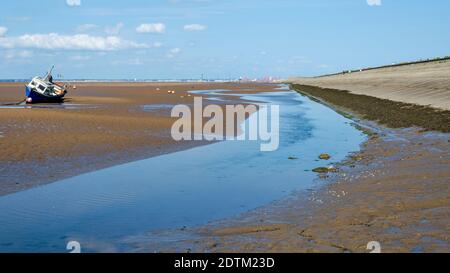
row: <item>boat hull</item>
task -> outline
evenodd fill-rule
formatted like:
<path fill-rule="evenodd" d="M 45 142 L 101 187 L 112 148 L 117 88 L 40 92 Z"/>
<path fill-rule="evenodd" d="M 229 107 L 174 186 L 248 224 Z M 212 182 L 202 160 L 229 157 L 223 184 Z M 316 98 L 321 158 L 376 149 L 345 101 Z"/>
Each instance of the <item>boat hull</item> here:
<path fill-rule="evenodd" d="M 25 88 L 25 94 L 27 98 L 27 103 L 50 103 L 55 102 L 55 103 L 63 101 L 65 94 L 65 93 L 60 95 L 52 96 L 47 96 L 43 94 L 41 94 L 31 89 L 27 86 Z"/>

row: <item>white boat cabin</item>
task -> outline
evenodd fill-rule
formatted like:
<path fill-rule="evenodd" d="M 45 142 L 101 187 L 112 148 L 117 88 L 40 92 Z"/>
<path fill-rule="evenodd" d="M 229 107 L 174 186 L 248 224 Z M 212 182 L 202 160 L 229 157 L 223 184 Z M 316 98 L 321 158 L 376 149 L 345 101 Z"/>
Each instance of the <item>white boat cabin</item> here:
<path fill-rule="evenodd" d="M 64 93 L 64 88 L 53 83 L 49 81 L 46 81 L 39 77 L 34 77 L 31 81 L 27 86 L 32 90 L 39 93 L 49 96 L 55 96 L 60 95 Z"/>

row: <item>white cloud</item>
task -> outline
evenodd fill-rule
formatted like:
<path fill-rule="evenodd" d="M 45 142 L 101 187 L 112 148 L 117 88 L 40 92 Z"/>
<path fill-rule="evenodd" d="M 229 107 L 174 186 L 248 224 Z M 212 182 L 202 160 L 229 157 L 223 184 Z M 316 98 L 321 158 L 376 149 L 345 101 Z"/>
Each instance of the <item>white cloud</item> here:
<path fill-rule="evenodd" d="M 100 37 L 102 36 L 93 36 L 85 34 L 69 35 L 60 35 L 56 33 L 51 33 L 49 34 L 28 34 L 16 37 L 0 37 L 0 48 L 5 48 L 9 49 L 18 48 L 34 48 L 52 50 L 91 50 L 108 51 L 135 48 L 149 48 L 149 45 L 121 39 L 121 38 L 114 36 Z"/>
<path fill-rule="evenodd" d="M 66 0 L 67 5 L 72 6 L 81 6 L 81 0 Z"/>
<path fill-rule="evenodd" d="M 280 60 L 282 61 L 278 63 L 280 63 L 287 62 L 288 64 L 295 65 L 309 64 L 313 63 L 310 59 L 304 56 L 292 56 L 294 57 L 290 57 L 288 61 Z"/>
<path fill-rule="evenodd" d="M 134 58 L 129 60 L 128 59 L 128 64 L 131 65 L 143 65 L 144 63 L 138 58 Z"/>
<path fill-rule="evenodd" d="M 330 67 L 330 65 L 326 64 L 320 64 L 316 66 L 317 68 L 321 69 L 325 69 Z"/>
<path fill-rule="evenodd" d="M 133 58 L 125 60 L 120 60 L 112 61 L 111 64 L 114 65 L 133 65 L 137 66 L 145 64 L 144 63 L 141 59 L 137 58 Z"/>
<path fill-rule="evenodd" d="M 75 29 L 75 31 L 81 33 L 89 31 L 94 29 L 98 27 L 97 25 L 93 24 L 84 24 L 77 26 Z"/>
<path fill-rule="evenodd" d="M 115 25 L 116 26 L 111 27 L 107 27 L 105 28 L 105 32 L 109 35 L 115 35 L 119 34 L 122 29 L 124 26 L 125 25 L 121 22 L 120 22 Z"/>
<path fill-rule="evenodd" d="M 91 59 L 91 56 L 87 55 L 73 55 L 75 56 L 71 56 L 70 59 L 70 60 L 77 61 L 86 61 Z"/>
<path fill-rule="evenodd" d="M 34 55 L 33 54 L 31 51 L 27 50 L 19 50 L 21 51 L 14 50 L 10 50 L 6 52 L 5 51 L 4 58 L 9 60 L 14 59 L 18 59 L 18 58 L 22 59 L 24 58 L 28 58 Z"/>
<path fill-rule="evenodd" d="M 202 31 L 207 29 L 207 26 L 206 25 L 194 24 L 188 24 L 190 25 L 185 25 L 184 28 L 185 31 L 193 32 L 194 31 Z"/>
<path fill-rule="evenodd" d="M 381 0 L 366 0 L 368 5 L 371 6 L 381 6 L 382 2 Z"/>
<path fill-rule="evenodd" d="M 166 56 L 168 58 L 173 58 L 177 56 L 181 51 L 181 49 L 179 48 L 172 48 L 172 50 L 171 48 Z"/>
<path fill-rule="evenodd" d="M 12 17 L 11 20 L 19 22 L 23 22 L 30 21 L 31 19 L 31 17 L 25 16 L 20 16 L 18 17 Z"/>
<path fill-rule="evenodd" d="M 181 52 L 181 49 L 179 48 L 174 48 L 170 50 L 170 53 L 175 54 L 177 54 Z"/>
<path fill-rule="evenodd" d="M 165 24 L 161 23 L 153 23 L 151 24 L 142 24 L 136 28 L 136 32 L 141 33 L 156 33 L 160 34 L 164 33 L 166 28 Z"/>
<path fill-rule="evenodd" d="M 5 35 L 8 30 L 8 28 L 1 26 L 0 27 L 0 37 L 4 35 Z"/>

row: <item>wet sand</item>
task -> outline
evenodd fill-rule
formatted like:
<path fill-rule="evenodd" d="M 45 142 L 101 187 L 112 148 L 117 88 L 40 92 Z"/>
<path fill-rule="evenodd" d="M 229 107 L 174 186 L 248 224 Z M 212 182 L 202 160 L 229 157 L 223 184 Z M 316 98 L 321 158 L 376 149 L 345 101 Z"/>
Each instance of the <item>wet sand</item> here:
<path fill-rule="evenodd" d="M 206 83 L 71 83 L 76 85 L 76 89 L 71 88 L 64 104 L 72 109 L 54 108 L 0 109 L 0 196 L 51 182 L 82 173 L 127 162 L 151 157 L 209 143 L 210 142 L 192 141 L 175 142 L 170 135 L 170 129 L 176 118 L 170 118 L 171 105 L 181 104 L 193 104 L 193 96 L 187 96 L 189 90 L 228 89 L 241 93 L 249 93 L 263 91 L 274 91 L 279 86 L 259 84 Z M 0 105 L 23 100 L 23 83 L 0 83 Z M 176 94 L 168 94 L 167 90 L 174 90 Z M 235 97 L 229 97 L 236 99 L 236 103 L 249 103 L 240 101 Z M 151 105 L 146 110 L 143 105 Z"/>
<path fill-rule="evenodd" d="M 347 161 L 335 165 L 339 170 L 337 174 L 317 175 L 317 187 L 308 191 L 295 193 L 288 198 L 232 219 L 228 219 L 205 226 L 180 230 L 161 231 L 128 240 L 136 252 L 162 251 L 167 252 L 324 252 L 369 252 L 366 245 L 371 241 L 379 241 L 382 252 L 450 252 L 449 224 L 450 210 L 450 192 L 448 181 L 450 171 L 449 134 L 424 133 L 409 129 L 385 129 L 366 143 L 361 153 L 352 155 Z"/>
<path fill-rule="evenodd" d="M 127 239 L 132 250 L 138 252 L 159 251 L 196 252 L 368 252 L 366 246 L 369 241 L 379 241 L 383 252 L 450 252 L 449 224 L 450 216 L 450 188 L 448 184 L 450 157 L 450 134 L 426 131 L 420 128 L 404 128 L 390 129 L 368 120 L 359 120 L 357 112 L 345 108 L 365 128 L 371 137 L 364 145 L 360 153 L 349 156 L 347 161 L 334 163 L 339 172 L 318 175 L 316 188 L 303 192 L 294 193 L 288 198 L 242 215 L 205 226 L 162 231 Z M 44 171 L 35 173 L 35 169 L 49 170 L 49 162 L 61 157 L 54 165 L 67 167 L 55 175 L 63 177 L 98 168 L 188 147 L 189 143 L 175 143 L 168 138 L 167 131 L 172 121 L 160 112 L 153 113 L 143 112 L 138 105 L 156 103 L 178 103 L 180 92 L 190 89 L 233 89 L 241 93 L 250 88 L 272 92 L 275 86 L 259 85 L 198 84 L 192 85 L 164 84 L 127 86 L 125 94 L 122 86 L 111 87 L 100 84 L 79 84 L 77 90 L 73 92 L 71 103 L 77 103 L 106 106 L 92 109 L 81 109 L 70 111 L 58 109 L 1 109 L 1 149 L 9 152 L 0 160 L 2 189 L 6 193 L 50 182 Z M 22 173 L 17 177 L 18 185 L 7 182 L 28 167 L 33 164 L 26 176 L 32 183 L 26 183 Z M 167 89 L 177 89 L 177 96 L 167 95 Z M 30 149 L 30 136 L 39 141 Z M 29 113 L 45 117 L 50 122 L 42 123 L 38 117 Z M 12 89 L 8 86 L 0 89 L 0 94 Z M 323 100 L 340 111 L 340 106 Z M 150 132 L 142 130 L 146 126 L 153 128 Z M 14 99 L 8 91 L 7 100 Z M 160 86 L 160 92 L 156 92 L 156 86 Z M 61 138 L 55 136 L 59 131 Z M 152 88 L 153 92 L 145 93 Z"/>
<path fill-rule="evenodd" d="M 324 88 L 330 88 L 349 91 L 355 94 L 361 94 L 389 100 L 422 105 L 429 105 L 441 109 L 450 110 L 450 60 L 441 60 L 432 62 L 377 69 L 354 73 L 320 77 L 308 78 L 295 77 L 290 79 L 290 82 L 298 84 L 318 86 Z"/>
<path fill-rule="evenodd" d="M 450 252 L 449 222 L 450 218 L 450 134 L 417 127 L 391 129 L 376 122 L 360 118 L 365 114 L 345 103 L 350 99 L 357 105 L 366 101 L 367 97 L 334 90 L 311 88 L 310 92 L 298 86 L 300 92 L 354 119 L 358 126 L 369 135 L 369 140 L 363 144 L 361 152 L 350 155 L 344 162 L 333 162 L 334 167 L 337 171 L 318 175 L 316 187 L 307 191 L 293 193 L 290 197 L 234 218 L 212 223 L 205 226 L 175 230 L 155 232 L 128 240 L 136 252 L 158 251 L 169 252 L 369 252 L 366 245 L 373 240 L 380 243 L 382 252 Z M 385 104 L 379 99 L 372 97 L 371 103 L 383 105 L 392 109 L 387 109 L 382 117 L 388 121 L 398 120 L 398 112 L 409 108 L 412 114 L 416 109 L 395 104 Z M 399 124 L 413 124 L 414 118 L 403 114 L 404 120 Z M 442 131 L 448 132 L 450 124 L 441 124 Z M 440 120 L 442 112 L 431 112 Z M 339 96 L 330 96 L 329 92 L 336 92 Z"/>

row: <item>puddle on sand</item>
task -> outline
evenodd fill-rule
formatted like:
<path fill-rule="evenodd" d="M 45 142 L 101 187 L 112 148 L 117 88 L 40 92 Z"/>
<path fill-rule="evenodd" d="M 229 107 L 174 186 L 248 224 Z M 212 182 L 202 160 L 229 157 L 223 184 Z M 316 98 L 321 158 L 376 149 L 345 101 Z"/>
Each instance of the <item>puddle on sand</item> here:
<path fill-rule="evenodd" d="M 170 104 L 149 104 L 147 105 L 141 105 L 141 109 L 146 112 L 150 112 L 162 110 L 171 109 L 176 105 Z"/>
<path fill-rule="evenodd" d="M 80 242 L 84 252 L 94 251 L 126 251 L 128 247 L 123 238 L 155 230 L 197 225 L 232 216 L 262 206 L 286 196 L 293 191 L 311 188 L 317 175 L 309 170 L 327 163 L 316 161 L 319 154 L 326 152 L 332 156 L 332 161 L 342 161 L 350 151 L 357 151 L 365 136 L 349 124 L 349 120 L 339 115 L 332 110 L 294 92 L 277 92 L 247 95 L 242 99 L 261 101 L 280 105 L 280 148 L 273 152 L 260 152 L 260 141 L 226 141 L 109 168 L 81 175 L 36 188 L 0 197 L 0 251 L 39 252 L 65 252 L 66 241 L 75 240 Z M 212 90 L 219 96 L 224 95 L 216 90 Z M 292 156 L 298 160 L 288 160 Z"/>

